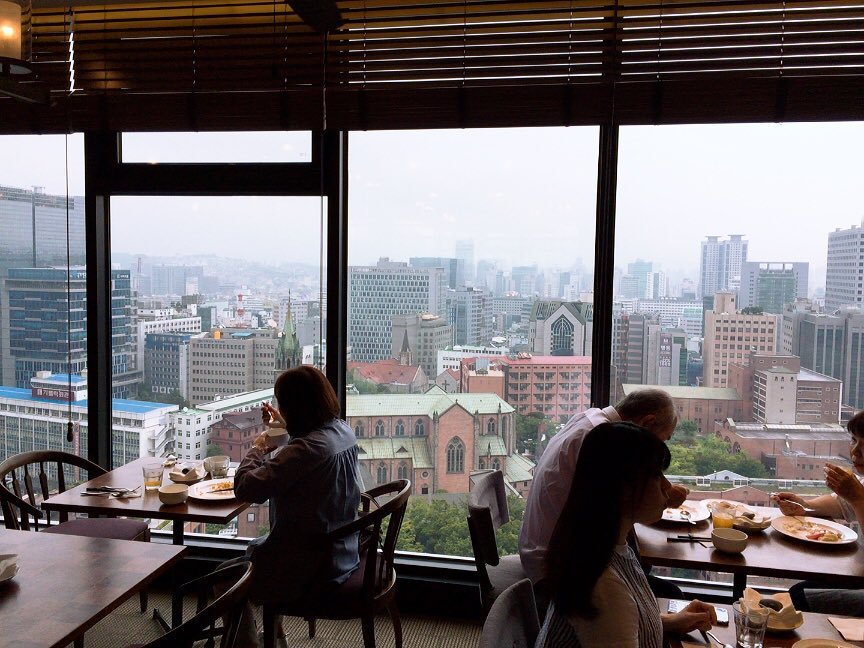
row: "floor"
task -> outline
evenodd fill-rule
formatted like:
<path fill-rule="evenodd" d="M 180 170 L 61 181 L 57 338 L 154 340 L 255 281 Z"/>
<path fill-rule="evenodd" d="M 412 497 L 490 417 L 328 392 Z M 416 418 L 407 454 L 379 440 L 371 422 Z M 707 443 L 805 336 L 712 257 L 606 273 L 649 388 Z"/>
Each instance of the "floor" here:
<path fill-rule="evenodd" d="M 153 606 L 170 613 L 170 598 L 167 593 L 150 593 L 150 610 L 143 616 L 139 611 L 138 596 L 132 598 L 99 623 L 85 635 L 85 648 L 119 648 L 129 644 L 146 642 L 160 636 L 159 625 L 151 619 Z M 473 648 L 477 646 L 481 628 L 479 624 L 468 621 L 416 616 L 402 616 L 404 648 Z M 360 621 L 334 621 L 318 620 L 315 640 L 308 640 L 306 623 L 300 619 L 289 618 L 284 621 L 289 645 L 313 648 L 362 648 Z M 392 626 L 387 616 L 376 619 L 376 638 L 377 648 L 394 648 Z"/>

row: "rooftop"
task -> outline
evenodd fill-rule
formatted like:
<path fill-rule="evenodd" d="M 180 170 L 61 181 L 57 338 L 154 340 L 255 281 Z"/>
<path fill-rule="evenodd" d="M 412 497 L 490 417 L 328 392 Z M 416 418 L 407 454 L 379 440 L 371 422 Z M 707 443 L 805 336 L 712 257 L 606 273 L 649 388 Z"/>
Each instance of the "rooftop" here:
<path fill-rule="evenodd" d="M 481 393 L 464 393 L 448 394 L 438 387 L 433 385 L 425 394 L 384 394 L 350 395 L 346 396 L 346 414 L 350 417 L 397 416 L 424 416 L 431 417 L 442 414 L 454 406 L 460 406 L 470 413 L 493 414 L 500 412 L 505 414 L 513 412 L 514 408 L 495 394 Z"/>
<path fill-rule="evenodd" d="M 665 392 L 673 399 L 702 399 L 735 401 L 739 401 L 742 399 L 735 388 L 717 388 L 682 386 L 666 386 L 634 384 L 623 384 L 622 387 L 625 395 L 644 389 L 651 388 L 659 389 Z"/>
<path fill-rule="evenodd" d="M 433 468 L 432 462 L 428 450 L 426 437 L 395 437 L 393 438 L 361 438 L 357 439 L 359 458 L 369 460 L 411 458 L 414 468 Z"/>
<path fill-rule="evenodd" d="M 564 365 L 568 366 L 579 365 L 591 365 L 591 356 L 547 356 L 531 355 L 530 357 L 524 358 L 520 358 L 509 356 L 501 358 L 500 362 L 513 366 L 526 365 Z"/>
<path fill-rule="evenodd" d="M 166 413 L 177 409 L 177 405 L 144 401 L 120 399 L 112 399 L 112 413 L 145 414 L 164 409 Z M 49 404 L 56 404 L 66 408 L 70 405 L 69 401 L 60 399 L 34 398 L 30 389 L 10 387 L 0 387 L 0 399 L 7 399 L 25 402 L 34 406 Z M 77 411 L 86 410 L 89 402 L 85 399 L 73 402 L 72 407 Z"/>

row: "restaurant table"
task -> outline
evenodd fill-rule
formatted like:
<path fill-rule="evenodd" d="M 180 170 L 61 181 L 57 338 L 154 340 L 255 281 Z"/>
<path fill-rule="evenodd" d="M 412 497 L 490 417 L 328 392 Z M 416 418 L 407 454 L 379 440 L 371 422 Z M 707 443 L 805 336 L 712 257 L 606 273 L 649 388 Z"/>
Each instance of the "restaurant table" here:
<path fill-rule="evenodd" d="M 61 511 L 69 513 L 85 513 L 89 515 L 117 516 L 173 520 L 172 542 L 176 545 L 184 545 L 184 522 L 226 524 L 248 507 L 249 503 L 230 498 L 225 500 L 207 501 L 188 499 L 184 504 L 166 505 L 159 501 L 157 490 L 145 491 L 143 484 L 142 463 L 154 460 L 146 457 L 138 459 L 53 496 L 41 503 L 42 508 L 48 511 Z M 141 498 L 124 498 L 81 495 L 86 487 L 106 486 L 130 488 L 140 486 Z M 182 603 L 177 596 L 172 596 L 172 625 L 176 627 L 182 615 Z M 153 616 L 166 628 L 170 627 L 157 609 Z M 163 470 L 162 484 L 172 483 L 168 477 L 169 467 Z"/>
<path fill-rule="evenodd" d="M 839 545 L 817 544 L 790 538 L 770 527 L 763 532 L 750 535 L 746 549 L 740 555 L 718 552 L 708 540 L 703 546 L 696 542 L 667 542 L 667 538 L 689 533 L 700 536 L 710 536 L 713 527 L 711 522 L 707 520 L 694 525 L 662 522 L 651 525 L 637 524 L 635 529 L 642 561 L 651 565 L 733 573 L 733 598 L 739 598 L 743 593 L 749 575 L 802 580 L 816 580 L 842 586 L 864 587 L 864 554 L 855 543 Z M 756 513 L 775 517 L 783 514 L 776 508 L 750 506 Z"/>
<path fill-rule="evenodd" d="M 161 503 L 156 490 L 146 491 L 143 486 L 142 463 L 154 459 L 140 458 L 56 495 L 42 502 L 41 507 L 48 511 L 59 511 L 101 515 L 174 520 L 172 536 L 173 544 L 182 545 L 184 541 L 184 522 L 227 524 L 250 505 L 232 498 L 226 500 L 206 501 L 188 499 L 184 504 L 168 506 Z M 140 486 L 141 497 L 135 498 L 98 497 L 82 495 L 86 487 L 107 486 L 131 488 Z M 173 483 L 168 478 L 169 468 L 163 470 L 163 484 Z"/>
<path fill-rule="evenodd" d="M 828 620 L 829 616 L 838 617 L 842 615 L 830 615 L 811 613 L 804 613 L 804 624 L 794 631 L 776 632 L 766 632 L 764 644 L 764 648 L 789 648 L 802 639 L 832 639 L 840 641 L 844 641 L 841 635 Z M 730 622 L 727 626 L 715 626 L 711 632 L 720 640 L 732 646 L 736 645 L 735 638 L 734 619 L 731 605 L 718 605 L 728 610 Z M 703 646 L 708 644 L 697 630 L 689 634 L 678 637 L 670 637 L 670 648 L 681 648 L 683 642 Z M 667 610 L 668 599 L 657 599 L 661 610 Z M 849 641 L 848 643 L 855 646 L 864 646 L 864 642 Z"/>
<path fill-rule="evenodd" d="M 62 647 L 80 639 L 88 629 L 179 561 L 187 548 L 170 545 L 56 534 L 0 529 L 0 553 L 18 553 L 19 571 L 15 577 L 0 584 L 0 645 L 25 645 L 29 647 Z"/>

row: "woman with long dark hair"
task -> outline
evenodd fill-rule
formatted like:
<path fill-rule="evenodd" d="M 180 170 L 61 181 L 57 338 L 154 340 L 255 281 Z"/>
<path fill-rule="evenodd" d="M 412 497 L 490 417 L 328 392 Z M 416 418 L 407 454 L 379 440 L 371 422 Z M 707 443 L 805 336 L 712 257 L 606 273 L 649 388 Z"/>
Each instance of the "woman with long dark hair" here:
<path fill-rule="evenodd" d="M 360 486 L 358 482 L 358 453 L 354 431 L 339 417 L 340 407 L 337 396 L 324 375 L 312 366 L 301 366 L 284 371 L 275 381 L 274 394 L 278 408 L 263 404 L 262 417 L 269 428 L 286 428 L 289 439 L 278 450 L 273 436 L 262 432 L 236 471 L 234 485 L 236 497 L 244 501 L 258 503 L 271 502 L 271 529 L 267 535 L 250 543 L 246 556 L 255 566 L 249 600 L 258 603 L 288 603 L 332 583 L 343 583 L 359 565 L 357 534 L 334 542 L 323 542 L 326 533 L 355 519 L 360 503 Z M 257 640 L 251 616 L 245 616 L 239 641 L 244 646 L 256 646 Z"/>
<path fill-rule="evenodd" d="M 664 631 L 687 632 L 696 629 L 709 629 L 716 619 L 713 607 L 694 600 L 682 612 L 662 615 L 636 555 L 626 542 L 635 524 L 656 522 L 662 515 L 671 485 L 662 474 L 670 460 L 669 449 L 653 433 L 631 423 L 606 423 L 596 427 L 584 438 L 569 496 L 550 542 L 547 565 L 552 600 L 536 648 L 602 647 L 662 648 Z"/>

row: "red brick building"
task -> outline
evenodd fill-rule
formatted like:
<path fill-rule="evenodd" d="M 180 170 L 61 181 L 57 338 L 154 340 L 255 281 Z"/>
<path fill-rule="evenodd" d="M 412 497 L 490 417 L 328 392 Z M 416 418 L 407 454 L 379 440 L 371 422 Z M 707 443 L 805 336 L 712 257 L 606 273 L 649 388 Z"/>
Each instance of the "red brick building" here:
<path fill-rule="evenodd" d="M 387 388 L 392 393 L 421 393 L 425 391 L 429 382 L 425 373 L 421 367 L 408 364 L 402 364 L 399 360 L 393 358 L 371 363 L 348 362 L 348 371 L 352 373 L 355 380 L 359 378 Z"/>
<path fill-rule="evenodd" d="M 231 457 L 231 462 L 240 462 L 252 445 L 253 440 L 267 428 L 262 422 L 260 409 L 256 407 L 249 411 L 243 412 L 230 412 L 223 415 L 221 419 L 210 426 L 210 435 L 209 444 L 217 446 L 227 455 Z"/>
<path fill-rule="evenodd" d="M 715 430 L 715 422 L 721 422 L 727 418 L 740 419 L 741 407 L 741 399 L 739 394 L 735 389 L 680 386 L 668 386 L 628 384 L 621 385 L 625 395 L 639 390 L 648 388 L 659 389 L 666 392 L 673 400 L 679 420 L 692 420 L 697 422 L 700 431 L 709 433 Z"/>

